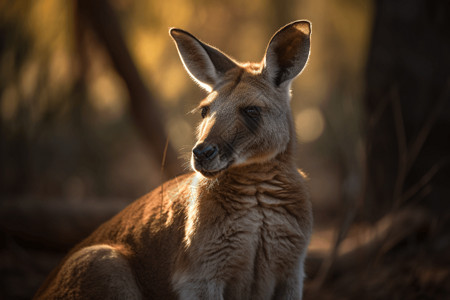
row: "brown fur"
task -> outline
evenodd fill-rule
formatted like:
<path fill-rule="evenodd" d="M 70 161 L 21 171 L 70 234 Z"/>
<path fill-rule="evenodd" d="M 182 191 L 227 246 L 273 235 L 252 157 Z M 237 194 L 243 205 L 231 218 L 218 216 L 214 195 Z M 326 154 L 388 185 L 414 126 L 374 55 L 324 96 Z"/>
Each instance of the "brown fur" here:
<path fill-rule="evenodd" d="M 301 299 L 303 283 L 303 264 L 312 228 L 311 208 L 303 177 L 296 169 L 293 157 L 295 146 L 295 132 L 289 106 L 289 89 L 291 80 L 304 68 L 309 52 L 310 24 L 304 20 L 287 25 L 274 36 L 269 44 L 265 58 L 261 64 L 238 64 L 217 50 L 199 41 L 191 35 L 181 30 L 171 30 L 185 67 L 196 80 L 212 92 L 199 104 L 205 117 L 198 130 L 198 140 L 192 159 L 192 165 L 197 172 L 175 178 L 133 203 L 115 217 L 101 226 L 81 244 L 74 248 L 52 273 L 37 293 L 35 299 L 285 299 Z M 249 107 L 257 107 L 257 113 L 250 109 L 251 118 L 245 115 Z M 205 154 L 207 145 L 210 151 Z"/>

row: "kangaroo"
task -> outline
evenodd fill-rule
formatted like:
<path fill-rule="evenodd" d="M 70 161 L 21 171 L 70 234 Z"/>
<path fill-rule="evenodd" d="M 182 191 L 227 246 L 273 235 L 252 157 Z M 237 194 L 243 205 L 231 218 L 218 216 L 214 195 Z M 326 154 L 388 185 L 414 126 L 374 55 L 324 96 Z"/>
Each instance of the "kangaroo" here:
<path fill-rule="evenodd" d="M 189 75 L 209 93 L 197 108 L 203 119 L 198 127 L 197 141 L 192 151 L 191 164 L 194 172 L 169 181 L 137 200 L 99 228 L 70 252 L 50 275 L 35 295 L 35 299 L 302 299 L 304 262 L 312 228 L 312 211 L 304 177 L 295 167 L 294 156 L 296 136 L 290 108 L 290 88 L 292 80 L 303 70 L 310 53 L 311 24 L 307 21 L 296 21 L 281 28 L 270 40 L 261 63 L 239 63 L 217 49 L 202 42 L 186 31 L 174 28 L 169 31 L 176 45 L 183 64 Z"/>

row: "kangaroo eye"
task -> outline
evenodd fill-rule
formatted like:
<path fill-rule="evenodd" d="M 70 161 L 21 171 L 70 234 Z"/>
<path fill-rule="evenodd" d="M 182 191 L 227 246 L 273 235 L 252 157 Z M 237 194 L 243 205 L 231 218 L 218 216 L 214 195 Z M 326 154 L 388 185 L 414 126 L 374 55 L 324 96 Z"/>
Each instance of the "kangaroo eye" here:
<path fill-rule="evenodd" d="M 205 118 L 208 113 L 209 109 L 209 108 L 208 106 L 204 106 L 203 108 L 202 106 L 201 113 L 202 118 Z"/>
<path fill-rule="evenodd" d="M 260 112 L 261 109 L 259 107 L 253 106 L 248 106 L 243 109 L 243 112 L 248 116 L 254 119 L 255 119 L 259 118 L 261 113 Z"/>

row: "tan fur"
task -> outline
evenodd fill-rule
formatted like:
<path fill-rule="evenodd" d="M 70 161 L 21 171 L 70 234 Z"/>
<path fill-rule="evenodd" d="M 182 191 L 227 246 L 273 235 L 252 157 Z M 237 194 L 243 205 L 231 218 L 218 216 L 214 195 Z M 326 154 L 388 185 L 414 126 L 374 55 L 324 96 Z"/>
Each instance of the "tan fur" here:
<path fill-rule="evenodd" d="M 211 93 L 199 104 L 205 117 L 198 129 L 198 141 L 194 149 L 192 164 L 196 172 L 175 178 L 133 203 L 112 219 L 101 226 L 81 244 L 74 248 L 48 278 L 36 295 L 37 299 L 301 299 L 304 273 L 303 265 L 312 227 L 311 208 L 303 177 L 295 167 L 293 152 L 295 148 L 295 133 L 289 106 L 289 89 L 291 80 L 304 68 L 309 52 L 310 24 L 305 21 L 296 21 L 282 29 L 271 39 L 262 64 L 240 64 L 181 30 L 171 30 L 185 67 L 191 75 Z M 252 119 L 245 115 L 248 108 L 257 107 L 259 113 Z M 206 145 L 212 149 L 206 154 L 201 151 Z"/>

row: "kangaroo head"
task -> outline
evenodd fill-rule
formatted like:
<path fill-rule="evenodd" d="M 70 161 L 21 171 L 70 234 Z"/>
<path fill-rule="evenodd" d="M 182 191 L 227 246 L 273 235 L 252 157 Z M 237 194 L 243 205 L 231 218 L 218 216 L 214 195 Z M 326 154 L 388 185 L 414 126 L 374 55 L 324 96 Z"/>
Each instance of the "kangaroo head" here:
<path fill-rule="evenodd" d="M 169 33 L 175 41 L 180 56 L 184 66 L 192 78 L 210 94 L 201 102 L 198 109 L 203 119 L 198 128 L 197 142 L 192 151 L 191 163 L 194 169 L 207 177 L 211 177 L 229 168 L 267 161 L 286 151 L 289 145 L 295 137 L 289 104 L 291 82 L 303 69 L 308 59 L 310 47 L 311 24 L 307 21 L 297 21 L 284 26 L 273 36 L 268 45 L 262 63 L 238 63 L 217 49 L 202 42 L 186 31 L 172 28 Z"/>

